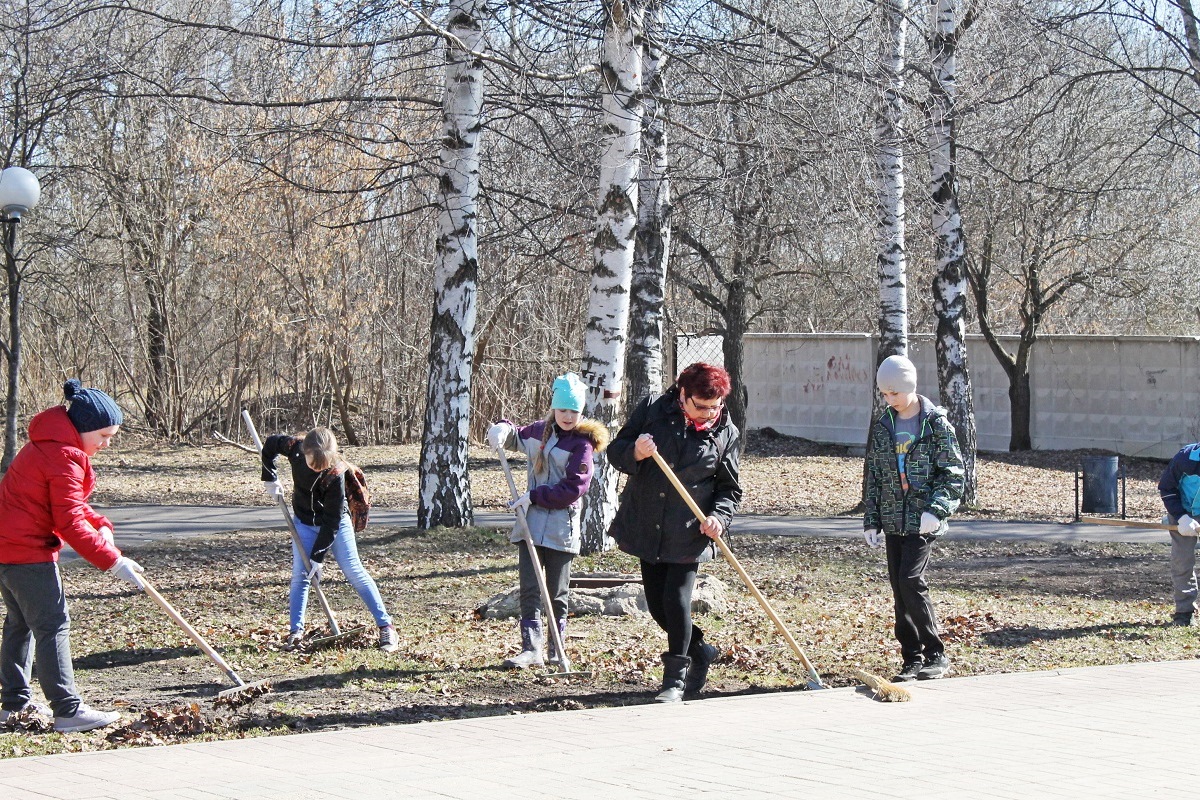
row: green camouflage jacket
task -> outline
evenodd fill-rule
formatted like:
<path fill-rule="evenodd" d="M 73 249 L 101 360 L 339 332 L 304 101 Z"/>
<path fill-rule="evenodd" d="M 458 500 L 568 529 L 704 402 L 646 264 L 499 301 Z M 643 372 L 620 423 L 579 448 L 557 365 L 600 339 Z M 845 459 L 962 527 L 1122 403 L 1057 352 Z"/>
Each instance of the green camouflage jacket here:
<path fill-rule="evenodd" d="M 918 434 L 907 455 L 908 491 L 903 490 L 894 444 L 894 411 L 889 408 L 871 425 L 866 458 L 867 465 L 864 492 L 865 515 L 864 530 L 880 529 L 889 534 L 919 534 L 921 512 L 930 512 L 942 522 L 934 536 L 945 534 L 947 527 L 946 520 L 957 510 L 964 488 L 964 465 L 954 430 L 943 410 L 923 396 L 918 396 L 920 403 Z"/>

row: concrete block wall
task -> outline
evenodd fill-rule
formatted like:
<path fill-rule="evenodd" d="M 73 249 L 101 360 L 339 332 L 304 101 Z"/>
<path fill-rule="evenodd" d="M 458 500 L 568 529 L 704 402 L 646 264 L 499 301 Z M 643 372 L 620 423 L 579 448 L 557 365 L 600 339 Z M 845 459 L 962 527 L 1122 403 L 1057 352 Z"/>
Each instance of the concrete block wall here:
<path fill-rule="evenodd" d="M 1031 432 L 1036 449 L 1098 448 L 1133 456 L 1168 458 L 1184 443 L 1200 440 L 1200 337 L 1046 336 L 1037 342 L 1031 364 L 1032 415 Z M 745 342 L 749 427 L 771 427 L 785 434 L 826 442 L 850 445 L 864 445 L 874 389 L 875 337 L 863 334 L 750 334 Z M 980 450 L 1003 451 L 1008 447 L 1010 426 L 1007 376 L 981 336 L 969 336 L 968 345 Z M 938 401 L 936 359 L 931 336 L 915 336 L 910 341 L 910 355 L 919 370 L 920 391 Z M 679 366 L 689 363 L 687 349 L 679 349 Z M 1010 351 L 1016 348 L 1015 336 L 1003 340 Z"/>

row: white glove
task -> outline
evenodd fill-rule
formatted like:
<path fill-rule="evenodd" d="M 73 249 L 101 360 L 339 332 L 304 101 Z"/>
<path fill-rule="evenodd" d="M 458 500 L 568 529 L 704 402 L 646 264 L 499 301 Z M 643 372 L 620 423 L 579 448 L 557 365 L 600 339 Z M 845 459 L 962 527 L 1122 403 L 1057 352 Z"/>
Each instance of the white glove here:
<path fill-rule="evenodd" d="M 133 584 L 137 589 L 142 589 L 142 583 L 137 574 L 144 572 L 144 568 L 135 561 L 122 555 L 113 566 L 107 570 L 109 574 Z"/>
<path fill-rule="evenodd" d="M 285 498 L 285 492 L 279 480 L 273 481 L 263 481 L 263 487 L 265 492 L 271 499 L 277 501 Z"/>
<path fill-rule="evenodd" d="M 919 534 L 931 534 L 936 533 L 942 523 L 936 516 L 929 512 L 922 512 L 919 529 Z"/>
<path fill-rule="evenodd" d="M 867 529 L 863 531 L 866 544 L 871 547 L 881 547 L 884 543 L 884 535 L 880 529 Z"/>
<path fill-rule="evenodd" d="M 1200 535 L 1200 522 L 1185 514 L 1178 519 L 1177 529 L 1180 535 L 1195 537 Z"/>
<path fill-rule="evenodd" d="M 487 433 L 487 442 L 494 450 L 501 450 L 512 431 L 512 425 L 505 422 L 497 422 L 490 427 Z"/>
<path fill-rule="evenodd" d="M 111 528 L 107 526 L 101 526 L 98 530 L 99 533 L 109 545 L 115 545 L 115 541 L 113 532 Z"/>
<path fill-rule="evenodd" d="M 519 510 L 526 514 L 527 514 L 531 504 L 530 492 L 526 492 L 509 504 L 509 509 L 514 511 L 514 513 Z"/>
<path fill-rule="evenodd" d="M 321 562 L 310 560 L 310 568 L 307 575 L 310 582 L 320 582 L 323 572 L 323 562 Z"/>

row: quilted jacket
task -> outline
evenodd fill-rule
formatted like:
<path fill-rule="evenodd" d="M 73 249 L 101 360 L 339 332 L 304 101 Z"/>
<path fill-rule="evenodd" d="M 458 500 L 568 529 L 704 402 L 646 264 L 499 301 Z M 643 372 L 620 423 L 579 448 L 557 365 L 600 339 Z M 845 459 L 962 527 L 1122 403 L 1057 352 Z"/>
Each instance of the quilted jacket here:
<path fill-rule="evenodd" d="M 918 413 L 918 434 L 906 458 L 909 488 L 906 493 L 903 489 L 894 445 L 895 413 L 890 407 L 872 424 L 868 442 L 864 500 L 865 505 L 864 530 L 880 529 L 889 534 L 914 535 L 919 533 L 921 513 L 929 512 L 942 521 L 933 536 L 943 535 L 948 529 L 946 521 L 958 508 L 964 488 L 964 465 L 954 430 L 943 409 L 936 406 L 926 397 L 918 396 L 921 407 Z"/>
<path fill-rule="evenodd" d="M 29 423 L 29 440 L 17 454 L 0 484 L 0 564 L 30 564 L 56 561 L 64 541 L 94 566 L 106 570 L 114 566 L 121 554 L 119 549 L 106 541 L 97 530 L 101 527 L 113 527 L 108 519 L 94 511 L 87 501 L 95 486 L 95 479 L 89 456 L 82 450 L 82 440 L 63 406 L 55 406 L 37 414 Z"/>

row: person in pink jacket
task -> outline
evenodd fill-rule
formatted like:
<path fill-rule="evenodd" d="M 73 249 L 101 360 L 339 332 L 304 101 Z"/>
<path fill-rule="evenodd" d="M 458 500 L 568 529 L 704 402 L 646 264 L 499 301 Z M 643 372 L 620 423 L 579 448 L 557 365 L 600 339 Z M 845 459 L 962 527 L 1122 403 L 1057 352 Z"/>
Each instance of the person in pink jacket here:
<path fill-rule="evenodd" d="M 74 378 L 63 386 L 68 406 L 55 406 L 38 413 L 29 424 L 29 441 L 20 449 L 0 483 L 0 594 L 7 610 L 0 645 L 0 724 L 14 713 L 31 708 L 42 713 L 53 713 L 56 732 L 81 732 L 110 725 L 121 717 L 118 713 L 99 711 L 83 703 L 74 684 L 69 638 L 70 623 L 65 594 L 57 562 L 64 541 L 91 564 L 140 588 L 142 567 L 122 554 L 113 542 L 111 521 L 93 510 L 87 501 L 96 484 L 90 458 L 109 445 L 124 419 L 112 397 L 97 389 L 85 388 Z M 32 701 L 29 679 L 34 659 L 38 667 L 38 678 L 50 710 Z"/>

